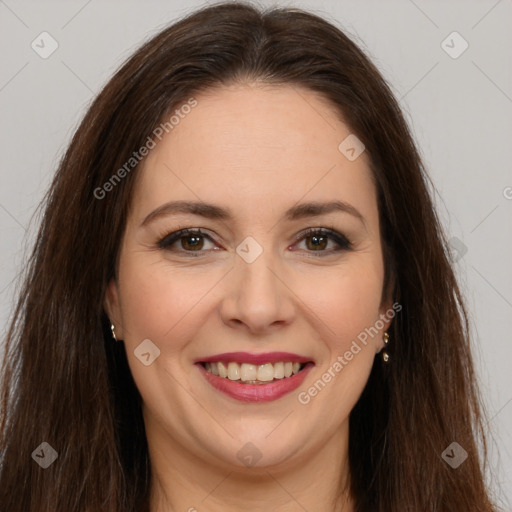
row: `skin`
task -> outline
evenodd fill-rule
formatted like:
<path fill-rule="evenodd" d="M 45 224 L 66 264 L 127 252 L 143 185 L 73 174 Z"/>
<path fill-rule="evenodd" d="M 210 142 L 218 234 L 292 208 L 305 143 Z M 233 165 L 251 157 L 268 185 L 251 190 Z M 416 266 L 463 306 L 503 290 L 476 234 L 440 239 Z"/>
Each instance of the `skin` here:
<path fill-rule="evenodd" d="M 297 395 L 312 386 L 350 347 L 357 336 L 391 308 L 391 301 L 382 299 L 384 272 L 376 193 L 366 153 L 351 162 L 337 148 L 351 132 L 329 103 L 312 91 L 289 86 L 272 86 L 250 83 L 212 89 L 195 97 L 199 104 L 148 154 L 138 180 L 120 252 L 118 278 L 110 283 L 104 304 L 120 339 L 124 340 L 130 369 L 143 399 L 143 410 L 152 468 L 151 511 L 269 511 L 289 512 L 303 510 L 354 511 L 350 494 L 339 490 L 348 477 L 348 418 L 366 383 L 377 352 L 383 347 L 383 335 L 391 320 L 378 332 L 308 404 L 300 404 Z M 262 352 L 287 351 L 310 357 L 316 364 L 300 388 L 271 403 L 242 403 L 219 392 L 208 383 L 194 364 L 194 359 L 232 351 Z M 205 201 L 233 210 L 233 219 L 220 221 L 189 214 L 166 215 L 140 226 L 147 215 L 169 200 Z M 344 200 L 359 211 L 365 222 L 344 211 L 291 221 L 280 219 L 284 211 L 298 202 Z M 331 237 L 316 252 L 311 236 L 298 241 L 293 237 L 308 228 L 323 228 L 343 233 L 352 243 L 352 249 L 332 252 L 338 245 Z M 161 249 L 157 243 L 169 233 L 185 228 L 199 228 L 213 239 L 202 238 L 197 259 L 186 254 L 194 251 L 190 238 L 178 239 L 171 248 Z M 263 254 L 249 264 L 236 253 L 236 247 L 249 235 L 263 247 Z M 160 356 L 149 366 L 142 365 L 133 350 L 146 338 L 160 348 Z M 262 456 L 254 467 L 246 467 L 236 453 L 250 441 Z"/>

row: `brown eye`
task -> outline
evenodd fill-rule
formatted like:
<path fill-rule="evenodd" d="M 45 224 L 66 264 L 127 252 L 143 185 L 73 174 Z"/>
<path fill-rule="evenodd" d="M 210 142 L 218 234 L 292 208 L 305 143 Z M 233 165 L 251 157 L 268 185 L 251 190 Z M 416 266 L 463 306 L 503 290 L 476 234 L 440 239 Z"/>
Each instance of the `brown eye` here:
<path fill-rule="evenodd" d="M 329 240 L 328 236 L 320 235 L 321 236 L 315 235 L 310 235 L 306 237 L 305 238 L 306 241 L 311 241 L 310 245 L 306 242 L 306 247 L 307 245 L 308 249 L 314 250 L 321 249 L 325 249 L 328 244 Z"/>
<path fill-rule="evenodd" d="M 204 240 L 202 236 L 194 235 L 188 235 L 180 238 L 181 242 L 181 246 L 186 250 L 193 250 L 201 249 L 204 245 Z"/>
<path fill-rule="evenodd" d="M 197 253 L 205 252 L 203 249 L 205 244 L 205 240 L 208 240 L 213 243 L 212 239 L 207 235 L 199 230 L 185 229 L 186 230 L 181 230 L 171 233 L 158 242 L 158 246 L 162 249 L 174 252 Z M 173 248 L 173 246 L 179 241 L 181 241 L 181 247 Z"/>
<path fill-rule="evenodd" d="M 320 229 L 311 229 L 301 235 L 299 241 L 300 242 L 304 241 L 308 252 L 316 252 L 318 256 L 326 255 L 345 250 L 351 249 L 351 244 L 345 236 L 335 231 L 322 228 Z M 334 242 L 334 248 L 330 250 L 326 250 L 330 242 Z"/>

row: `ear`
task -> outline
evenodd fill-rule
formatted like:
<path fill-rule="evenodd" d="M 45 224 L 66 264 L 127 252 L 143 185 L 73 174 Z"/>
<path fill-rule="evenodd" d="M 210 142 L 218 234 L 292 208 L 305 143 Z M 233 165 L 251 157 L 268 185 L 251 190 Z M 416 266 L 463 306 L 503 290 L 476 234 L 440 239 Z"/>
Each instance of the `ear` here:
<path fill-rule="evenodd" d="M 104 308 L 111 322 L 115 327 L 117 339 L 123 339 L 123 329 L 121 321 L 122 316 L 119 298 L 118 284 L 116 283 L 115 279 L 112 279 L 108 284 L 104 300 Z"/>
<path fill-rule="evenodd" d="M 389 280 L 388 285 L 383 292 L 380 309 L 379 310 L 379 327 L 382 327 L 380 337 L 377 343 L 378 353 L 387 345 L 384 342 L 384 333 L 386 333 L 390 327 L 393 319 L 402 308 L 402 306 L 397 302 L 393 302 L 393 292 L 395 288 L 395 277 L 393 273 Z"/>

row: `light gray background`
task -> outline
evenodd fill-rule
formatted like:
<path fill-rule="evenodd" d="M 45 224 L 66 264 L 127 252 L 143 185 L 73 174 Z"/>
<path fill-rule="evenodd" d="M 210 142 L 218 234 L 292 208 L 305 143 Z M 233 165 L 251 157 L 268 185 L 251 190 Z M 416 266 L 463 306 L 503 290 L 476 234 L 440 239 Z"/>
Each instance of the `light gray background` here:
<path fill-rule="evenodd" d="M 512 342 L 512 226 L 512 4 L 511 0 L 437 2 L 416 0 L 386 1 L 307 1 L 274 2 L 274 4 L 302 7 L 324 15 L 346 30 L 368 53 L 391 84 L 409 120 L 437 190 L 436 199 L 443 222 L 450 236 L 458 238 L 468 251 L 456 263 L 473 321 L 478 371 L 489 412 L 489 427 L 495 439 L 491 445 L 491 460 L 498 497 L 505 510 L 512 510 Z M 86 107 L 123 60 L 146 39 L 173 20 L 206 2 L 151 1 L 125 2 L 90 0 L 60 2 L 0 0 L 0 106 L 1 110 L 0 239 L 0 322 L 5 331 L 17 288 L 16 277 L 34 237 L 36 224 L 28 224 Z M 60 46 L 48 59 L 42 59 L 31 47 L 31 43 L 42 31 L 48 31 Z M 457 60 L 450 57 L 440 44 L 452 31 L 458 31 L 470 46 Z"/>

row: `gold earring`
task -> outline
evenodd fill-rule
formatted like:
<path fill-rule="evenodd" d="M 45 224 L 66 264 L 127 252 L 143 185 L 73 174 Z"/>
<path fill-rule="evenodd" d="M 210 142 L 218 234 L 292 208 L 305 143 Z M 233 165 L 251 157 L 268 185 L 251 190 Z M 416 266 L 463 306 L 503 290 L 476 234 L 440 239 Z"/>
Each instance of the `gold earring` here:
<path fill-rule="evenodd" d="M 382 358 L 385 363 L 388 363 L 390 359 L 390 358 L 389 354 L 385 351 L 383 351 L 382 354 Z M 389 341 L 389 335 L 386 331 L 384 334 L 384 341 L 385 345 L 387 345 Z"/>
<path fill-rule="evenodd" d="M 115 329 L 113 324 L 111 323 L 110 329 L 111 327 L 112 336 L 115 341 L 118 341 L 115 334 Z"/>

